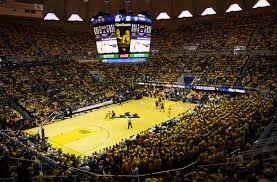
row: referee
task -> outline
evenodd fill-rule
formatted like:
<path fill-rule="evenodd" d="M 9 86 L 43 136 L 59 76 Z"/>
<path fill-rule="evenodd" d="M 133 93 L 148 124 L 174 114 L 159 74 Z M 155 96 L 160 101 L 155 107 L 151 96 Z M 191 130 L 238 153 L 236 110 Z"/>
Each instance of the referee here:
<path fill-rule="evenodd" d="M 128 119 L 128 129 L 130 128 L 134 128 L 132 126 L 132 121 L 130 116 Z"/>

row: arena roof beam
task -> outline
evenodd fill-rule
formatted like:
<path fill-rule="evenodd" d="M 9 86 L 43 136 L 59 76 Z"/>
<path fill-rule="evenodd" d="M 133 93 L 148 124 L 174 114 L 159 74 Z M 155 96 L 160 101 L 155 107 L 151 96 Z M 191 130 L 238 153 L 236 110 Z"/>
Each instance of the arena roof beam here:
<path fill-rule="evenodd" d="M 156 19 L 156 20 L 169 19 L 170 19 L 169 15 L 165 12 L 161 12 Z"/>
<path fill-rule="evenodd" d="M 181 14 L 177 17 L 179 18 L 183 18 L 192 17 L 192 14 L 187 10 L 182 11 Z"/>
<path fill-rule="evenodd" d="M 206 8 L 201 15 L 202 16 L 211 15 L 215 15 L 216 13 L 213 8 L 209 7 L 211 8 Z"/>
<path fill-rule="evenodd" d="M 269 2 L 266 0 L 258 0 L 258 2 L 252 7 L 255 8 L 266 7 L 270 6 Z"/>
<path fill-rule="evenodd" d="M 44 20 L 53 20 L 57 21 L 60 19 L 53 13 L 47 13 L 45 17 L 44 16 Z"/>
<path fill-rule="evenodd" d="M 77 14 L 73 14 L 69 17 L 68 21 L 83 21 L 83 19 Z"/>
<path fill-rule="evenodd" d="M 234 12 L 241 11 L 242 10 L 240 6 L 237 4 L 233 4 L 226 10 L 227 14 L 229 12 Z"/>

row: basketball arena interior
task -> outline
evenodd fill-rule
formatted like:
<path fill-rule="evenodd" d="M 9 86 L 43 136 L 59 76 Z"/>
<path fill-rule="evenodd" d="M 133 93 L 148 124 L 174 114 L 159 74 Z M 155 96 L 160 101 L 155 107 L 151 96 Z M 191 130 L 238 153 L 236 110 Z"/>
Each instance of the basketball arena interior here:
<path fill-rule="evenodd" d="M 0 181 L 14 182 L 145 182 L 266 182 L 277 181 L 277 123 L 276 119 L 277 63 L 277 0 L 0 0 Z"/>

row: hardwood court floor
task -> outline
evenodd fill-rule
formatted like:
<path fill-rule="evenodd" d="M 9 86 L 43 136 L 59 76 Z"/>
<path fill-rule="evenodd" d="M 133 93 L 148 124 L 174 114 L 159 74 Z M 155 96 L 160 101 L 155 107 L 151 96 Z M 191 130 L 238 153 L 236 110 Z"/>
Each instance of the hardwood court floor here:
<path fill-rule="evenodd" d="M 83 156 L 86 155 L 91 155 L 94 151 L 99 151 L 106 147 L 112 146 L 119 142 L 123 139 L 135 135 L 156 125 L 164 122 L 172 118 L 177 117 L 179 113 L 183 113 L 190 109 L 193 109 L 196 105 L 192 104 L 165 100 L 165 112 L 161 112 L 155 108 L 155 99 L 153 98 L 144 97 L 144 98 L 127 102 L 120 105 L 114 105 L 87 113 L 81 114 L 72 118 L 52 123 L 44 126 L 46 138 L 48 136 L 48 141 L 56 148 L 61 148 L 65 154 L 66 153 L 74 154 Z M 133 129 L 128 130 L 127 125 L 127 118 L 123 118 L 126 114 L 137 114 L 138 118 L 132 118 Z M 115 111 L 117 117 L 121 115 L 122 118 L 109 119 L 105 119 L 106 113 L 111 110 Z M 30 134 L 35 134 L 41 129 L 38 127 L 24 131 Z M 170 118 L 168 115 L 168 108 L 170 105 L 172 109 Z"/>

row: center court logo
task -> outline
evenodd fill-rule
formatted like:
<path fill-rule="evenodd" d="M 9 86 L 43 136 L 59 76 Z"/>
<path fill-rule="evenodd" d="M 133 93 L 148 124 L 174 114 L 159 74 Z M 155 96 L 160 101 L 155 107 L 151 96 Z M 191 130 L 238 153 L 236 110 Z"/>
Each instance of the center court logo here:
<path fill-rule="evenodd" d="M 87 134 L 92 133 L 88 130 L 82 129 L 78 131 L 83 134 Z"/>
<path fill-rule="evenodd" d="M 117 118 L 128 118 L 126 117 L 131 118 L 140 118 L 140 117 L 137 113 L 131 114 L 129 113 L 131 112 L 125 112 L 124 114 L 117 116 L 114 117 Z"/>

